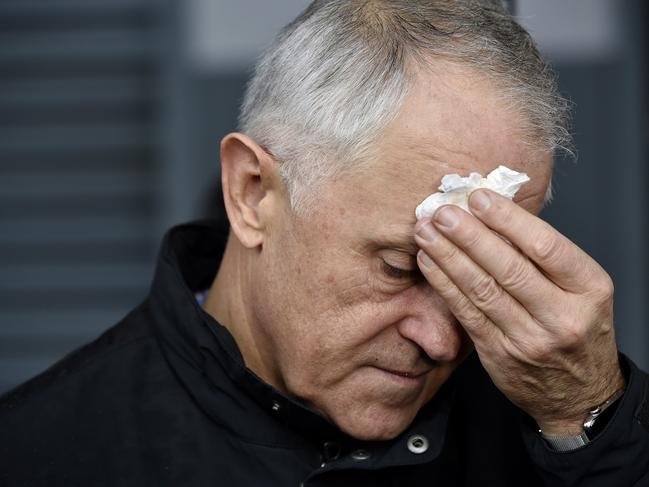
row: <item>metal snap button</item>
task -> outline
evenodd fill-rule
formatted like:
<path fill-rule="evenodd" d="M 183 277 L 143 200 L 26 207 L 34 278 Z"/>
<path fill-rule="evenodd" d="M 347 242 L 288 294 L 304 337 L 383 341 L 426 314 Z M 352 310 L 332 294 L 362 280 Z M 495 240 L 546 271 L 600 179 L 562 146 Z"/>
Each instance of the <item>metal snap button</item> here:
<path fill-rule="evenodd" d="M 414 435 L 409 438 L 407 442 L 407 446 L 409 451 L 415 454 L 421 454 L 427 451 L 429 447 L 429 443 L 426 437 L 422 435 Z"/>
<path fill-rule="evenodd" d="M 323 444 L 322 451 L 322 455 L 325 462 L 331 462 L 337 460 L 341 456 L 342 450 L 342 446 L 340 443 L 333 441 L 328 441 Z"/>
<path fill-rule="evenodd" d="M 281 406 L 279 402 L 275 400 L 276 401 L 273 401 L 271 408 L 273 412 L 279 412 L 279 411 L 281 408 Z"/>
<path fill-rule="evenodd" d="M 369 459 L 371 456 L 370 452 L 364 449 L 356 449 L 358 450 L 354 450 L 351 454 L 351 458 L 355 459 L 353 460 L 361 461 Z"/>

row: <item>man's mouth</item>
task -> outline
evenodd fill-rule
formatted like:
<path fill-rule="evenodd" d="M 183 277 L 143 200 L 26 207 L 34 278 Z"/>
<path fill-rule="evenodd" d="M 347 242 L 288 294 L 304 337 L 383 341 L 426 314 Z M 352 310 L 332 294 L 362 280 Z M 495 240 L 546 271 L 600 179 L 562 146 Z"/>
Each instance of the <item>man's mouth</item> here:
<path fill-rule="evenodd" d="M 427 374 L 432 369 L 412 370 L 398 370 L 385 368 L 381 367 L 376 367 L 383 371 L 396 376 L 405 378 L 410 379 L 417 379 Z"/>

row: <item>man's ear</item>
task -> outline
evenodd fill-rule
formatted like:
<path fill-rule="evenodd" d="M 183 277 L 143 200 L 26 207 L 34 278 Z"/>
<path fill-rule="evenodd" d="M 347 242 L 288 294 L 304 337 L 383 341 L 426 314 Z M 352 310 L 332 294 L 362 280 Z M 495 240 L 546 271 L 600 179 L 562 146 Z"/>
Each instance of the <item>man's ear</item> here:
<path fill-rule="evenodd" d="M 222 140 L 220 154 L 221 158 L 222 186 L 225 206 L 232 230 L 244 247 L 253 248 L 261 245 L 268 224 L 269 212 L 272 208 L 272 196 L 278 196 L 281 191 L 281 182 L 276 161 L 252 139 L 244 134 L 236 133 L 230 133 Z"/>

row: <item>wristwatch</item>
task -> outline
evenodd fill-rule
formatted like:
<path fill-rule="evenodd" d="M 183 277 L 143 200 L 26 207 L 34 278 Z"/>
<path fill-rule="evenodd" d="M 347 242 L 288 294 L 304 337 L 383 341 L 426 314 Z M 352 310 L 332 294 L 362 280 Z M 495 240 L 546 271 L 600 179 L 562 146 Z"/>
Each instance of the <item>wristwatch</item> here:
<path fill-rule="evenodd" d="M 545 435 L 540 429 L 539 432 L 545 441 L 556 451 L 570 451 L 586 445 L 595 438 L 607 423 L 615 408 L 611 407 L 621 398 L 625 390 L 623 387 L 617 391 L 602 404 L 589 411 L 589 415 L 583 424 L 583 430 L 578 436 L 553 436 Z M 604 415 L 605 411 L 608 414 Z"/>

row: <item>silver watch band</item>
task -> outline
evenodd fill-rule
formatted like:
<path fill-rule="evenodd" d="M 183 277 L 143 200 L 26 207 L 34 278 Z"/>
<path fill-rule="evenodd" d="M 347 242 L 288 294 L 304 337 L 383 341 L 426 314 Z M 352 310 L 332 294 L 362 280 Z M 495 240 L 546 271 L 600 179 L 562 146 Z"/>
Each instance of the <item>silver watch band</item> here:
<path fill-rule="evenodd" d="M 586 445 L 590 442 L 587 432 L 590 432 L 599 416 L 607 409 L 611 406 L 623 395 L 625 388 L 622 388 L 617 391 L 603 403 L 590 411 L 588 416 L 583 425 L 584 429 L 578 436 L 551 436 L 545 435 L 540 429 L 539 432 L 545 441 L 556 451 L 570 451 Z"/>
<path fill-rule="evenodd" d="M 583 432 L 577 436 L 548 436 L 542 433 L 540 434 L 543 438 L 554 450 L 563 452 L 577 449 L 591 442 L 585 432 Z"/>

